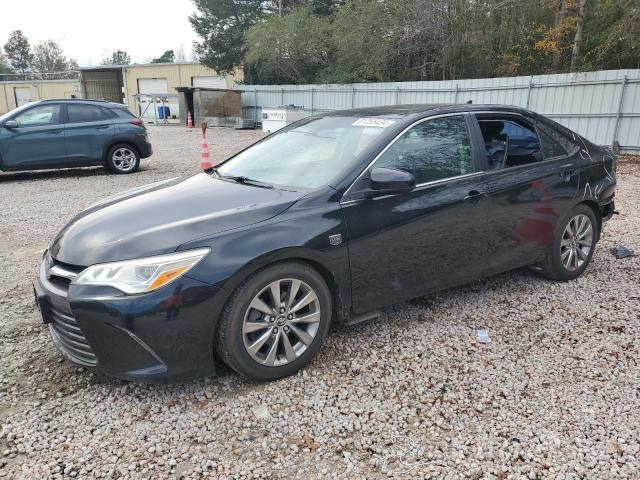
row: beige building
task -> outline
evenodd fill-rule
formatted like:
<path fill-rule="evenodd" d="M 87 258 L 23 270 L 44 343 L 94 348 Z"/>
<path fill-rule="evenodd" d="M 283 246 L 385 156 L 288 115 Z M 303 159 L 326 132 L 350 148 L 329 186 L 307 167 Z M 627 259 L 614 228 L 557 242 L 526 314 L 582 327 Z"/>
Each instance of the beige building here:
<path fill-rule="evenodd" d="M 8 112 L 25 103 L 38 100 L 60 98 L 77 98 L 81 97 L 80 84 L 77 80 L 32 80 L 28 81 L 4 81 L 0 82 L 0 115 Z"/>
<path fill-rule="evenodd" d="M 168 111 L 163 109 L 170 122 L 179 122 L 180 110 L 177 87 L 191 87 L 225 89 L 231 89 L 243 78 L 241 69 L 230 75 L 222 75 L 197 62 L 175 62 L 158 64 L 137 64 L 125 66 L 105 66 L 81 68 L 79 80 L 22 81 L 0 82 L 0 115 L 30 101 L 60 98 L 77 98 L 100 99 L 126 104 L 131 111 L 151 122 L 158 120 L 159 107 L 168 107 Z"/>
<path fill-rule="evenodd" d="M 224 89 L 232 89 L 236 83 L 242 79 L 242 71 L 238 70 L 232 75 L 222 75 L 197 62 L 175 62 L 156 64 L 137 64 L 126 66 L 109 66 L 81 69 L 80 83 L 83 98 L 91 98 L 104 99 L 126 104 L 133 113 L 142 117 L 149 122 L 158 121 L 159 107 L 168 107 L 168 120 L 176 122 L 181 116 L 177 87 L 198 87 Z"/>

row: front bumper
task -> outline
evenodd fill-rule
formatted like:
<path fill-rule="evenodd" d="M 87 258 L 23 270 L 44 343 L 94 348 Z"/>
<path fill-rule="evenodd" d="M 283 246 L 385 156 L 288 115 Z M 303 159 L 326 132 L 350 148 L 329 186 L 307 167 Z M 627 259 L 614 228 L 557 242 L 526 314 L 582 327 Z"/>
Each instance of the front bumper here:
<path fill-rule="evenodd" d="M 219 289 L 186 276 L 180 278 L 163 288 L 146 294 L 128 296 L 113 288 L 66 285 L 49 278 L 46 258 L 41 266 L 38 278 L 33 282 L 36 298 L 44 320 L 48 324 L 53 342 L 66 358 L 78 365 L 99 370 L 109 375 L 127 380 L 151 382 L 165 382 L 182 381 L 215 373 L 213 347 L 214 333 L 221 301 Z"/>

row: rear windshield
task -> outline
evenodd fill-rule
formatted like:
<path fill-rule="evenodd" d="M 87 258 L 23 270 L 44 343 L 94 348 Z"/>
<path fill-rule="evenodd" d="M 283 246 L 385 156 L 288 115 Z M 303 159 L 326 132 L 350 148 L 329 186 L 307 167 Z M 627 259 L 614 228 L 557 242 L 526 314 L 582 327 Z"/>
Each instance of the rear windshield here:
<path fill-rule="evenodd" d="M 352 163 L 355 157 L 395 121 L 386 119 L 350 117 L 334 117 L 330 116 L 307 120 L 280 131 L 235 156 L 218 168 L 218 173 L 224 176 L 241 176 L 271 184 L 299 188 L 316 188 L 327 185 Z"/>

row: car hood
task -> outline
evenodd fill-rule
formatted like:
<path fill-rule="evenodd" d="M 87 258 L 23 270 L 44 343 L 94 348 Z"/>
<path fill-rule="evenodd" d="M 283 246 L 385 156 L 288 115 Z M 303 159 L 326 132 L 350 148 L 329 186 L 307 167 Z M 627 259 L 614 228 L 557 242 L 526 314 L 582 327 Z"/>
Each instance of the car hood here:
<path fill-rule="evenodd" d="M 305 193 L 262 188 L 214 178 L 203 173 L 189 177 L 173 179 L 145 186 L 116 195 L 92 205 L 72 219 L 56 237 L 50 245 L 50 253 L 57 261 L 80 266 L 150 256 L 174 251 L 183 243 L 224 231 L 264 221 L 283 212 Z"/>

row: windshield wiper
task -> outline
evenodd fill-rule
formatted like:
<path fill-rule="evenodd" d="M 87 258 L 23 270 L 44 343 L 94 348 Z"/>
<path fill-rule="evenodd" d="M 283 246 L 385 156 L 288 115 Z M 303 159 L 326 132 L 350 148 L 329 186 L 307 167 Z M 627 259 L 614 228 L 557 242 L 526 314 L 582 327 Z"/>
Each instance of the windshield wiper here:
<path fill-rule="evenodd" d="M 273 185 L 243 176 L 239 176 L 223 175 L 218 172 L 215 168 L 214 171 L 218 176 L 220 178 L 227 180 L 235 181 L 235 182 L 254 186 L 262 188 L 274 189 Z"/>

